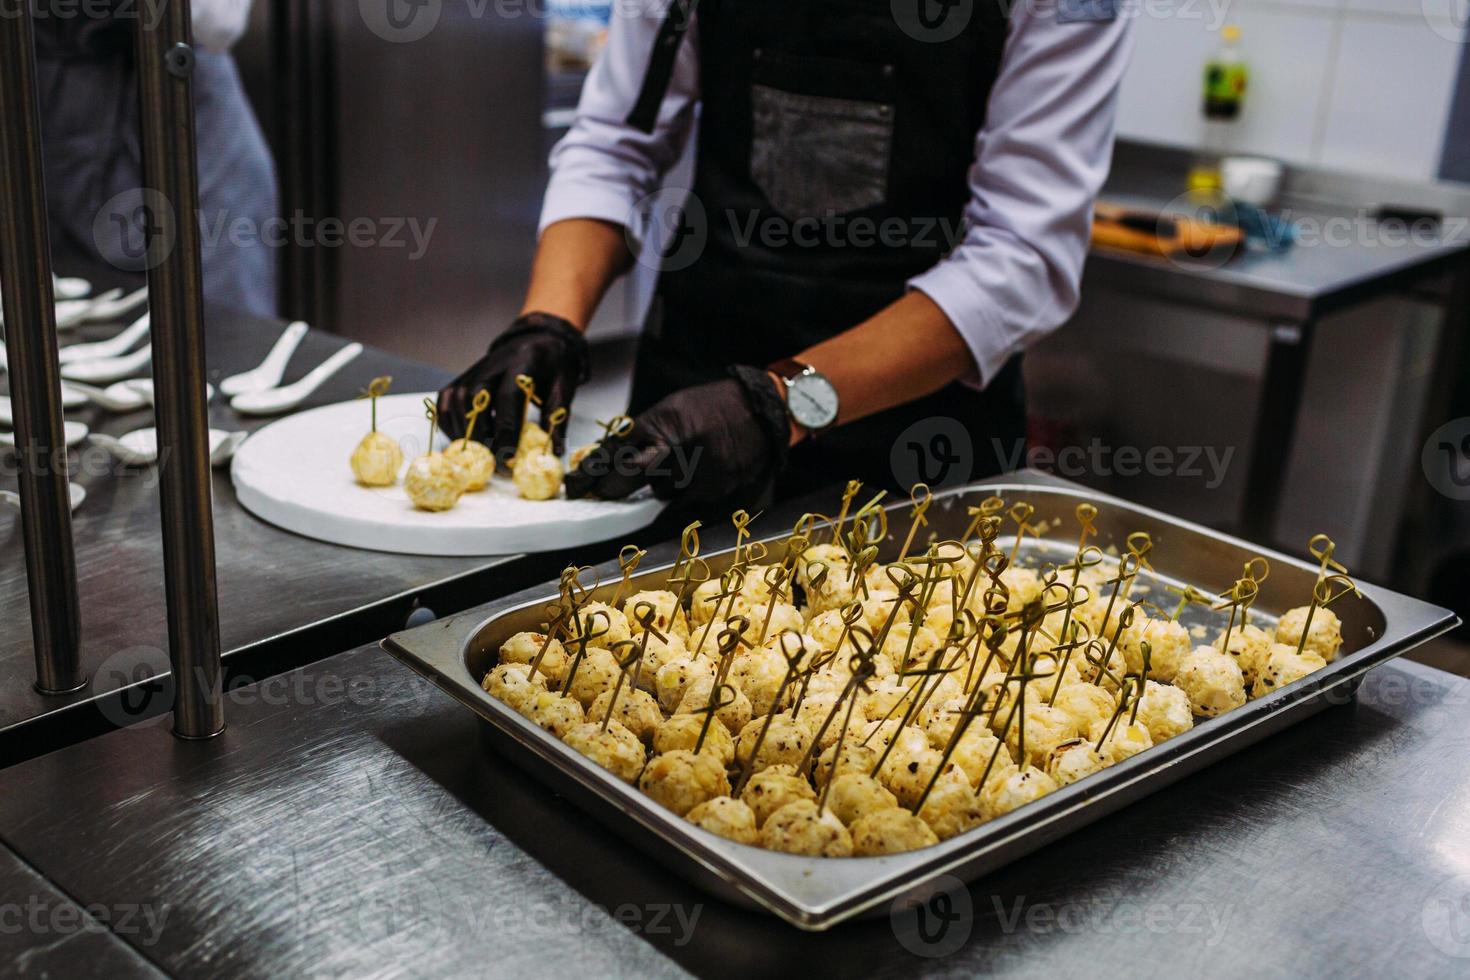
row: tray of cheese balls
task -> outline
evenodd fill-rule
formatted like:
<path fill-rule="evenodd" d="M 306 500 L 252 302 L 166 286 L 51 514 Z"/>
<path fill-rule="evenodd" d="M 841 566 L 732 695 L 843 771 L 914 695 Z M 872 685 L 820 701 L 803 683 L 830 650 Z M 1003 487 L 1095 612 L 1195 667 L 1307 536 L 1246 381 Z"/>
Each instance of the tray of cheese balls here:
<path fill-rule="evenodd" d="M 784 528 L 740 512 L 717 524 L 691 524 L 679 539 L 645 552 L 630 545 L 608 565 L 566 569 L 559 581 L 387 639 L 383 646 L 481 716 L 493 747 L 650 855 L 715 894 L 816 930 L 924 893 L 941 874 L 971 880 L 1326 707 L 1349 698 L 1366 670 L 1454 626 L 1453 613 L 1354 579 L 1325 534 L 1304 543 L 1303 561 L 1048 476 L 1024 471 L 996 481 L 895 501 L 850 482 L 826 511 L 799 514 Z"/>

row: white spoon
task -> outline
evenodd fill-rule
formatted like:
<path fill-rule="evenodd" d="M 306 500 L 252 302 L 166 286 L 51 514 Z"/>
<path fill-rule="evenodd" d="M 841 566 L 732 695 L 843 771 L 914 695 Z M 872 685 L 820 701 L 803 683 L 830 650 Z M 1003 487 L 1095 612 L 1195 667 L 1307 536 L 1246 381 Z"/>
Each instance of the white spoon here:
<path fill-rule="evenodd" d="M 158 456 L 157 432 L 155 427 L 146 427 L 129 432 L 119 438 L 98 434 L 93 435 L 94 442 L 105 449 L 125 465 L 147 465 L 156 461 Z M 229 461 L 249 433 L 242 431 L 228 432 L 216 429 L 209 429 L 210 461 L 212 466 L 219 466 Z"/>
<path fill-rule="evenodd" d="M 111 412 L 130 412 L 146 406 L 147 400 L 126 381 L 114 383 L 106 388 L 97 387 L 78 382 L 64 382 L 64 391 L 69 390 L 76 392 L 87 403 L 91 403 Z"/>
<path fill-rule="evenodd" d="M 111 303 L 122 296 L 122 289 L 114 288 L 91 298 L 64 300 L 57 301 L 55 309 L 55 321 L 58 330 L 66 330 L 85 322 L 94 310 L 103 304 Z"/>
<path fill-rule="evenodd" d="M 59 299 L 76 299 L 85 298 L 92 289 L 92 285 L 88 280 L 78 277 L 54 277 L 54 294 Z"/>
<path fill-rule="evenodd" d="M 68 409 L 77 408 L 88 404 L 91 400 L 86 394 L 70 384 L 63 382 L 61 386 L 61 395 L 63 408 Z"/>
<path fill-rule="evenodd" d="M 145 313 L 125 329 L 110 339 L 95 342 L 74 344 L 60 348 L 58 355 L 59 362 L 65 364 L 70 362 L 115 357 L 125 354 L 130 351 L 141 341 L 148 336 L 150 328 L 150 315 Z"/>
<path fill-rule="evenodd" d="M 87 438 L 90 431 L 86 425 L 78 422 L 66 421 L 64 425 L 64 436 L 67 447 L 74 447 Z M 0 446 L 13 449 L 15 445 L 15 435 L 13 431 L 0 431 Z"/>
<path fill-rule="evenodd" d="M 62 377 L 69 380 L 91 383 L 108 383 L 122 379 L 143 369 L 151 364 L 151 345 L 147 345 L 130 354 L 114 358 L 102 358 L 71 362 L 61 365 L 60 369 Z"/>
<path fill-rule="evenodd" d="M 250 391 L 258 391 L 272 388 L 278 385 L 295 350 L 308 331 L 306 323 L 298 321 L 288 325 L 262 363 L 255 368 L 232 376 L 223 380 L 220 385 L 221 393 L 230 397 Z"/>
<path fill-rule="evenodd" d="M 146 304 L 148 296 L 148 287 L 144 285 L 125 295 L 121 295 L 121 290 L 114 290 L 89 302 L 91 305 L 75 323 L 101 323 L 120 319 L 128 315 L 140 306 Z"/>
<path fill-rule="evenodd" d="M 289 385 L 257 391 L 249 391 L 233 396 L 230 405 L 235 411 L 247 415 L 271 415 L 288 411 L 298 406 L 333 375 L 361 354 L 364 347 L 359 343 L 351 343 L 337 352 L 303 378 Z"/>
<path fill-rule="evenodd" d="M 74 482 L 69 484 L 70 508 L 73 512 L 77 510 L 85 500 L 87 495 L 85 488 Z M 17 492 L 8 490 L 0 490 L 0 501 L 19 512 L 22 506 L 20 496 Z"/>

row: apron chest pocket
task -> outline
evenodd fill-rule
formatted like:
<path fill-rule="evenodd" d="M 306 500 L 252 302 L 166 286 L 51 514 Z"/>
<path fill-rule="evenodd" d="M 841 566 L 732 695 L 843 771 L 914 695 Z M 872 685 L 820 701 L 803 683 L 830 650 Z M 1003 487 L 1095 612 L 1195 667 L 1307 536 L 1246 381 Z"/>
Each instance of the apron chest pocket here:
<path fill-rule="evenodd" d="M 893 107 L 892 103 L 796 92 L 762 82 L 759 72 L 751 90 L 752 118 L 751 177 L 774 208 L 789 218 L 818 218 L 849 213 L 882 205 L 886 200 L 893 135 Z"/>

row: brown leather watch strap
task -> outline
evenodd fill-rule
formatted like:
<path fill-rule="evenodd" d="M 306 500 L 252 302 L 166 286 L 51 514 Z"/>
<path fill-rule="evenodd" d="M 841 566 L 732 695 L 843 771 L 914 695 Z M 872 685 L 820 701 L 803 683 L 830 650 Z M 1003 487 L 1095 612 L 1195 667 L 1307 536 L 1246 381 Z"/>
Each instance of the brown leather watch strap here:
<path fill-rule="evenodd" d="M 767 370 L 788 381 L 792 380 L 808 370 L 808 365 L 788 357 L 776 361 L 767 366 Z"/>

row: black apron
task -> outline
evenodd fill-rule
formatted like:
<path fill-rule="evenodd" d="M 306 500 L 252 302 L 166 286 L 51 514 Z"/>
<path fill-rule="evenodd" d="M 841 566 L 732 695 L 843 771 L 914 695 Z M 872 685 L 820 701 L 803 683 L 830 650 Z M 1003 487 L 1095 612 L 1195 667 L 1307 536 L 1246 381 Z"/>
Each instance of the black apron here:
<path fill-rule="evenodd" d="M 143 227 L 141 155 L 132 17 L 101 18 L 76 16 L 36 19 L 37 69 L 51 247 L 57 269 L 92 268 L 103 262 L 122 272 L 142 272 L 146 266 L 146 239 Z M 277 254 L 259 231 L 279 212 L 273 162 L 229 53 L 198 50 L 192 83 L 194 99 L 205 300 L 260 315 L 273 316 L 277 306 Z"/>
<path fill-rule="evenodd" d="M 938 263 L 962 235 L 961 214 L 971 195 L 967 175 L 1004 49 L 1007 24 L 1002 2 L 976 0 L 964 30 L 947 41 L 924 40 L 900 26 L 892 0 L 698 0 L 701 104 L 694 185 L 680 234 L 668 251 L 639 351 L 632 401 L 636 412 L 676 389 L 722 377 L 729 364 L 765 365 L 853 327 L 904 295 L 906 280 Z M 998 472 L 1025 434 L 1019 356 L 1010 362 L 983 392 L 957 382 L 930 396 L 830 431 L 795 448 L 776 492 L 782 498 L 855 478 L 905 494 L 915 479 L 942 486 Z M 660 58 L 649 72 L 656 89 Z"/>

